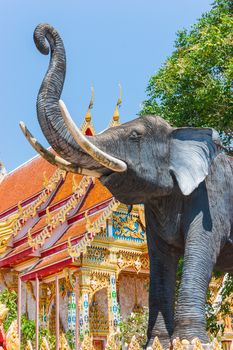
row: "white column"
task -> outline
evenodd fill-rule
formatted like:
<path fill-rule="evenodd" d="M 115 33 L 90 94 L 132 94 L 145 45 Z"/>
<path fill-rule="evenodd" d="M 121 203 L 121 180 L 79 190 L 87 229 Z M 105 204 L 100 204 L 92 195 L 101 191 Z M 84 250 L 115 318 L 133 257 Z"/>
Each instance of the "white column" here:
<path fill-rule="evenodd" d="M 79 279 L 80 278 L 76 277 L 75 291 L 76 303 L 76 321 L 75 338 L 75 349 L 78 350 L 79 350 L 79 336 L 80 332 L 79 327 L 79 318 L 80 320 L 79 313 Z"/>
<path fill-rule="evenodd" d="M 89 335 L 89 294 L 85 289 L 83 290 L 81 290 L 80 297 L 80 307 L 79 326 L 79 332 L 80 340 L 82 341 L 85 335 Z"/>
<path fill-rule="evenodd" d="M 35 314 L 36 330 L 36 350 L 39 350 L 39 280 L 37 276 L 36 278 L 36 303 Z"/>
<path fill-rule="evenodd" d="M 22 283 L 21 278 L 22 277 L 18 276 L 18 303 L 16 304 L 18 304 L 17 308 L 18 307 L 17 316 L 18 332 L 19 344 L 19 348 L 20 350 L 21 334 L 21 307 L 22 293 L 21 288 L 22 290 Z"/>
<path fill-rule="evenodd" d="M 59 282 L 58 275 L 56 275 L 55 282 L 56 301 L 56 350 L 59 350 L 59 330 L 60 332 L 59 325 L 60 327 L 59 320 L 59 305 L 60 307 L 59 302 Z"/>
<path fill-rule="evenodd" d="M 117 326 L 119 322 L 119 311 L 117 299 L 116 279 L 116 275 L 115 273 L 111 273 L 110 276 L 110 282 L 108 290 L 108 305 L 109 313 L 108 311 L 109 317 L 109 328 L 110 332 L 114 330 Z"/>

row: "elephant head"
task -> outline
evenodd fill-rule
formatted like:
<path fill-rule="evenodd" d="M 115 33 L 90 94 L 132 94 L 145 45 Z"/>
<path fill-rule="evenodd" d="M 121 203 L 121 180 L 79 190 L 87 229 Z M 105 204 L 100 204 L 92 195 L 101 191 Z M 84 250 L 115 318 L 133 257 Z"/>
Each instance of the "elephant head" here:
<path fill-rule="evenodd" d="M 176 188 L 185 195 L 189 195 L 206 178 L 211 163 L 216 154 L 218 139 L 216 132 L 209 128 L 202 129 L 190 128 L 172 128 L 166 121 L 159 117 L 151 116 L 140 117 L 124 124 L 110 128 L 95 136 L 84 136 L 72 120 L 66 107 L 60 99 L 65 77 L 65 51 L 61 38 L 55 29 L 47 24 L 39 24 L 35 30 L 34 35 L 34 40 L 39 51 L 45 54 L 50 53 L 46 41 L 48 41 L 51 53 L 50 65 L 40 88 L 37 100 L 37 115 L 43 133 L 58 156 L 42 147 L 33 137 L 21 121 L 21 127 L 25 135 L 36 150 L 46 159 L 64 169 L 74 172 L 98 177 L 103 184 L 109 189 L 116 198 L 127 204 L 144 203 L 152 197 L 166 196 Z"/>

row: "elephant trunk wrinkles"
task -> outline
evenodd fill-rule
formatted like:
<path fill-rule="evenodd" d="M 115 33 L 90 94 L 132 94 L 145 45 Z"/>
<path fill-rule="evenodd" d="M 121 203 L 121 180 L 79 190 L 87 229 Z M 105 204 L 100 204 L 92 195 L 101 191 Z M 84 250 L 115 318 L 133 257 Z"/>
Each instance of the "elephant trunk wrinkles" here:
<path fill-rule="evenodd" d="M 46 42 L 46 38 L 50 47 L 51 57 L 48 69 L 40 88 L 37 99 L 37 116 L 42 130 L 48 142 L 58 154 L 68 161 L 76 163 L 82 167 L 95 168 L 95 169 L 100 168 L 100 165 L 84 152 L 81 149 L 77 144 L 68 130 L 65 125 L 60 111 L 59 102 L 64 83 L 66 68 L 66 57 L 63 43 L 57 31 L 51 26 L 47 24 L 39 24 L 34 31 L 34 41 L 39 51 L 43 54 L 49 54 L 49 48 Z"/>

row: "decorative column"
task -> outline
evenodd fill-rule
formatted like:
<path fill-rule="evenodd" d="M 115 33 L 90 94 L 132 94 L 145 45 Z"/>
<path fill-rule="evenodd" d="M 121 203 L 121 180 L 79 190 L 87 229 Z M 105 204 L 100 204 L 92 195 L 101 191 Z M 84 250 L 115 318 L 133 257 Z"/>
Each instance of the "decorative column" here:
<path fill-rule="evenodd" d="M 85 335 L 89 335 L 89 303 L 90 283 L 90 278 L 89 273 L 85 270 L 83 270 L 79 276 L 79 299 L 78 303 L 79 307 L 79 335 L 80 341 L 82 341 Z"/>
<path fill-rule="evenodd" d="M 21 278 L 22 277 L 18 276 L 18 304 L 17 308 L 18 308 L 17 318 L 18 332 L 19 343 L 20 345 L 21 337 L 21 310 L 22 294 L 21 290 L 22 288 L 22 283 Z"/>
<path fill-rule="evenodd" d="M 59 325 L 59 308 L 60 304 L 59 297 L 59 282 L 58 275 L 56 275 L 55 282 L 56 304 L 56 350 L 59 350 Z"/>
<path fill-rule="evenodd" d="M 87 290 L 83 289 L 81 289 L 80 294 L 80 307 L 79 326 L 79 332 L 80 340 L 82 341 L 85 335 L 89 335 L 89 293 Z"/>
<path fill-rule="evenodd" d="M 76 280 L 75 287 L 76 305 L 76 320 L 75 337 L 75 350 L 79 350 L 79 336 L 80 332 L 79 319 L 80 319 L 79 314 L 79 301 L 80 297 L 79 288 L 79 278 L 77 275 Z"/>
<path fill-rule="evenodd" d="M 36 330 L 36 350 L 39 350 L 39 280 L 37 276 L 36 278 L 36 303 L 35 314 Z"/>
<path fill-rule="evenodd" d="M 67 293 L 68 299 L 68 329 L 72 331 L 75 331 L 76 327 L 76 295 L 74 291 L 70 291 Z"/>
<path fill-rule="evenodd" d="M 109 325 L 109 331 L 110 333 L 114 331 L 114 330 L 117 326 L 119 322 L 119 311 L 117 299 L 116 279 L 116 272 L 115 274 L 114 272 L 110 274 L 110 281 L 108 289 L 108 305 Z"/>

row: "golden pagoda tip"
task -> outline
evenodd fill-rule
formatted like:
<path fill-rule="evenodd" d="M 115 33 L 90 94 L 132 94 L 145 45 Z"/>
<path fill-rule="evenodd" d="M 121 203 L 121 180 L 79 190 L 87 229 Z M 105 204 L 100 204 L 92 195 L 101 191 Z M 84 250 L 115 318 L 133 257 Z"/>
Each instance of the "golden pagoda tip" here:
<path fill-rule="evenodd" d="M 117 102 L 117 106 L 120 106 L 122 103 L 122 88 L 120 82 L 118 85 L 120 90 L 120 94 L 118 99 Z"/>
<path fill-rule="evenodd" d="M 120 92 L 117 102 L 113 115 L 112 120 L 113 118 L 113 122 L 118 123 L 119 123 L 120 114 L 119 113 L 119 107 L 121 106 L 122 100 L 122 88 L 120 82 L 119 84 Z"/>
<path fill-rule="evenodd" d="M 85 120 L 88 124 L 91 120 L 91 115 L 90 111 L 93 107 L 94 99 L 94 89 L 92 85 L 91 88 L 91 97 L 87 112 L 86 111 Z"/>

